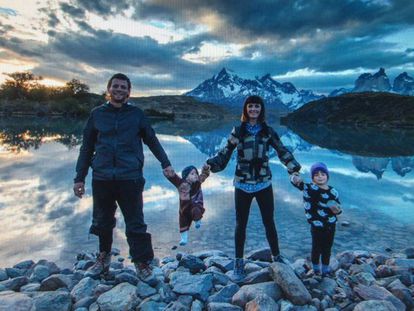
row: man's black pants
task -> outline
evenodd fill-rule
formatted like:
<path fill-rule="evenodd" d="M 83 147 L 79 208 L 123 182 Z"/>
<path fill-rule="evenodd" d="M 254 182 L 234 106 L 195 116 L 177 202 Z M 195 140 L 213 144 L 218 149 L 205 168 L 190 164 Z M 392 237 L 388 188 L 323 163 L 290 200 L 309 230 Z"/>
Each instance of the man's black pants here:
<path fill-rule="evenodd" d="M 312 244 L 311 260 L 313 264 L 318 265 L 321 257 L 322 265 L 329 265 L 331 253 L 331 249 L 333 245 L 334 238 L 335 232 L 335 224 L 331 225 L 324 227 L 320 227 L 322 228 L 311 226 Z"/>
<path fill-rule="evenodd" d="M 126 228 L 127 241 L 130 248 L 130 254 L 133 262 L 150 262 L 154 257 L 150 234 L 146 232 L 147 226 L 144 221 L 143 206 L 143 198 L 142 194 L 144 186 L 145 180 L 142 178 L 134 180 L 116 180 L 110 181 L 92 180 L 93 206 L 93 218 L 90 233 L 97 235 L 100 239 L 100 251 L 110 247 L 112 243 L 112 232 L 116 224 L 115 213 L 118 204 L 124 217 Z"/>

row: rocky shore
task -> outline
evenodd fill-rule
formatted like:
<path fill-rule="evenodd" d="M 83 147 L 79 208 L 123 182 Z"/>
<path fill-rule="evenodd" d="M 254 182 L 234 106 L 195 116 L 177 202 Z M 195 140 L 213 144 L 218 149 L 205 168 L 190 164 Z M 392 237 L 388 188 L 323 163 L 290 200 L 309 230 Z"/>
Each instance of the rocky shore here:
<path fill-rule="evenodd" d="M 85 271 L 94 263 L 95 255 L 83 252 L 77 255 L 72 269 L 60 269 L 56 263 L 42 259 L 36 263 L 31 260 L 23 261 L 9 268 L 0 269 L 0 311 L 38 310 L 113 311 L 135 310 L 152 311 L 160 310 L 177 311 L 208 311 L 264 310 L 299 311 L 338 310 L 375 311 L 414 310 L 414 248 L 408 248 L 399 252 L 380 253 L 364 251 L 345 251 L 331 257 L 332 272 L 327 278 L 312 274 L 310 262 L 306 259 L 300 259 L 288 264 L 270 262 L 271 257 L 268 249 L 257 250 L 246 256 L 245 268 L 248 275 L 242 284 L 234 284 L 229 277 L 229 272 L 233 267 L 233 258 L 219 250 L 208 250 L 189 254 L 179 253 L 174 257 L 166 257 L 161 260 L 154 260 L 154 270 L 159 283 L 153 287 L 139 280 L 132 265 L 114 249 L 110 272 L 99 279 L 84 277 Z"/>

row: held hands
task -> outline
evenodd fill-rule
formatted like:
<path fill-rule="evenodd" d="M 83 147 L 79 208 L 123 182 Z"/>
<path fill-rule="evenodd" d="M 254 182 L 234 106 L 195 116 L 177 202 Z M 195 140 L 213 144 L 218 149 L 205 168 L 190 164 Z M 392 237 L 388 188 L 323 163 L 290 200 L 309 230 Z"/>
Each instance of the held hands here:
<path fill-rule="evenodd" d="M 209 165 L 206 163 L 205 163 L 202 168 L 202 171 L 205 172 L 210 173 L 210 167 L 211 169 L 210 165 Z"/>
<path fill-rule="evenodd" d="M 293 173 L 290 177 L 290 180 L 294 185 L 299 186 L 303 181 L 299 174 L 299 173 L 295 172 L 297 173 Z"/>
<path fill-rule="evenodd" d="M 84 182 L 78 182 L 74 184 L 73 189 L 75 196 L 76 196 L 81 199 L 85 192 L 85 189 Z"/>
<path fill-rule="evenodd" d="M 165 177 L 170 178 L 174 177 L 175 173 L 174 168 L 173 170 L 172 166 L 170 166 L 166 167 L 164 170 L 163 168 L 163 173 Z"/>

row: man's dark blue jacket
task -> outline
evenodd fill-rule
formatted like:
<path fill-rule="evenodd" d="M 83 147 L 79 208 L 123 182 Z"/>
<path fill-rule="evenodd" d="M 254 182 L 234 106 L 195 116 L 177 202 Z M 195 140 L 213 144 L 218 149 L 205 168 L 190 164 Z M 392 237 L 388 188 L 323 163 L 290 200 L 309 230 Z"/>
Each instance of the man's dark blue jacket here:
<path fill-rule="evenodd" d="M 170 166 L 169 160 L 148 120 L 141 109 L 128 103 L 123 104 L 121 108 L 116 108 L 108 102 L 102 105 L 93 109 L 88 120 L 83 133 L 83 141 L 76 167 L 76 173 L 75 182 L 84 182 L 90 165 L 93 171 L 93 179 L 98 180 L 129 180 L 142 178 L 143 172 L 144 158 L 142 141 L 146 144 L 157 159 L 161 162 L 162 168 Z"/>

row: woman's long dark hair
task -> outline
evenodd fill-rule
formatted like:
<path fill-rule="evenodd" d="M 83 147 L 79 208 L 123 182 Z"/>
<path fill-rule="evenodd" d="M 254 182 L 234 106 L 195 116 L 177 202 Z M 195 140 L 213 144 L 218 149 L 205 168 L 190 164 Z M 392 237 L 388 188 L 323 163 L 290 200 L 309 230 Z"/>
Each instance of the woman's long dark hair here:
<path fill-rule="evenodd" d="M 260 104 L 261 106 L 261 111 L 258 117 L 258 122 L 261 123 L 265 122 L 265 108 L 263 99 L 259 96 L 255 95 L 250 95 L 252 96 L 248 96 L 245 101 L 243 107 L 243 111 L 241 117 L 241 121 L 243 122 L 247 122 L 249 121 L 249 117 L 247 111 L 247 105 L 251 103 Z"/>

